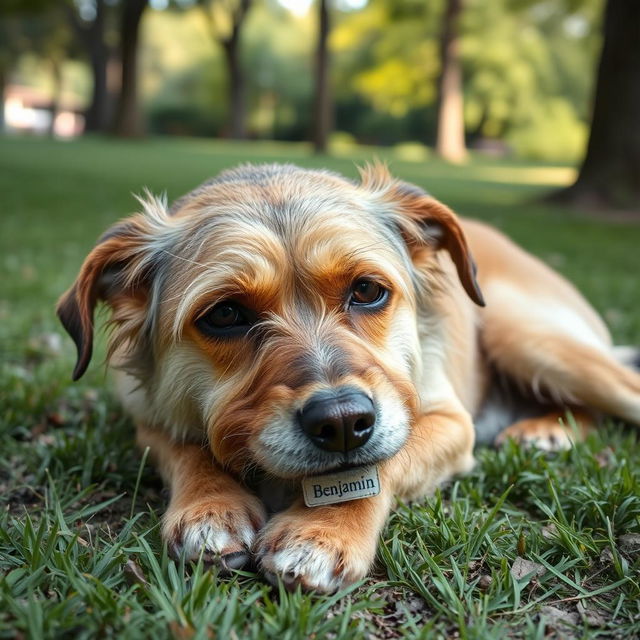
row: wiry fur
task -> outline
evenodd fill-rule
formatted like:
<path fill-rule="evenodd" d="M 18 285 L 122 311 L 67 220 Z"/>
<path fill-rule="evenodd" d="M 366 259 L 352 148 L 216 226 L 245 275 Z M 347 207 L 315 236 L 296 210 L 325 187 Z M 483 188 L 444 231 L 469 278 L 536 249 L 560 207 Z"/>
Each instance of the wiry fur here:
<path fill-rule="evenodd" d="M 376 540 L 396 495 L 409 499 L 431 492 L 442 480 L 472 467 L 473 417 L 478 417 L 485 439 L 501 432 L 549 448 L 569 445 L 573 436 L 558 420 L 565 407 L 585 409 L 575 415 L 584 426 L 592 421 L 592 410 L 609 413 L 640 425 L 640 376 L 616 361 L 607 330 L 598 316 L 570 284 L 487 225 L 458 219 L 453 212 L 416 187 L 394 180 L 380 164 L 363 169 L 359 183 L 330 172 L 300 169 L 291 165 L 244 165 L 208 181 L 169 207 L 164 198 L 142 197 L 142 213 L 115 225 L 89 254 L 74 285 L 59 302 L 59 315 L 77 344 L 79 358 L 73 377 L 82 376 L 91 356 L 94 305 L 101 299 L 111 308 L 109 358 L 116 370 L 119 394 L 138 424 L 138 440 L 150 450 L 173 493 L 163 521 L 163 535 L 173 550 L 194 559 L 201 553 L 232 569 L 254 555 L 267 577 L 327 592 L 365 575 L 374 557 Z M 370 440 L 347 454 L 318 449 L 299 427 L 298 413 L 313 393 L 346 385 L 357 389 L 373 401 L 376 423 Z M 302 504 L 297 483 L 304 476 L 334 470 L 342 465 L 378 464 L 383 489 L 377 497 L 310 509 Z M 226 340 L 203 335 L 197 321 L 220 301 L 239 300 L 256 318 L 246 336 Z M 375 312 L 357 313 L 346 304 L 352 283 L 366 276 L 390 291 L 389 301 Z M 261 498 L 275 486 L 288 500 L 270 520 Z M 616 352 L 620 360 L 631 361 L 630 352 Z M 255 488 L 249 478 L 269 480 Z"/>

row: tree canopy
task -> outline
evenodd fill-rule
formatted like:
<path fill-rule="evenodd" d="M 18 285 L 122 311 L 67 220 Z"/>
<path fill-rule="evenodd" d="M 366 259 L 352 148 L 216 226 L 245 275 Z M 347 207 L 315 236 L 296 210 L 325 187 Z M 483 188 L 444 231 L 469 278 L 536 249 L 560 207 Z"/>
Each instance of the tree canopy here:
<path fill-rule="evenodd" d="M 224 135 L 234 131 L 254 138 L 309 139 L 313 120 L 314 68 L 318 21 L 317 0 L 305 12 L 293 13 L 277 0 L 228 1 L 224 0 L 153 2 L 142 17 L 139 66 L 143 110 L 150 132 L 201 135 Z M 464 122 L 468 144 L 497 139 L 504 148 L 534 159 L 577 160 L 583 153 L 590 119 L 594 69 L 601 42 L 602 0 L 466 0 L 459 22 L 459 46 L 464 94 Z M 439 35 L 445 0 L 373 0 L 357 3 L 334 0 L 327 3 L 332 25 L 329 43 L 334 130 L 364 143 L 386 144 L 413 141 L 432 146 L 436 139 L 437 91 L 440 72 Z M 229 41 L 228 6 L 243 6 L 242 36 L 233 63 L 245 74 L 235 103 L 227 98 L 233 81 L 227 49 L 211 37 L 212 17 Z M 6 77 L 26 84 L 39 82 L 25 61 L 37 59 L 44 67 L 50 55 L 40 46 L 8 44 L 5 38 L 4 55 Z M 3 6 L 3 27 L 17 19 L 28 25 L 39 15 L 59 11 L 61 3 L 44 0 L 12 0 Z M 90 102 L 90 51 L 76 43 L 73 58 L 86 60 L 84 82 L 75 82 L 76 90 Z M 110 21 L 104 38 L 117 60 L 115 19 Z M 67 0 L 77 12 L 100 0 Z M 109 11 L 117 11 L 126 0 L 109 0 Z M 241 107 L 245 112 L 241 123 L 230 118 Z M 71 24 L 66 23 L 67 39 L 74 40 Z M 210 11 L 207 18 L 199 3 Z"/>

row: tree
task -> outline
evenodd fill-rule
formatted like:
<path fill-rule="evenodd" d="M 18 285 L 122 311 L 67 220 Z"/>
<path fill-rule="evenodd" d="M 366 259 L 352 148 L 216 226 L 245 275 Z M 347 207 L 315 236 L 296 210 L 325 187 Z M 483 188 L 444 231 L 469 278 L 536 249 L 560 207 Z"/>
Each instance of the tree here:
<path fill-rule="evenodd" d="M 459 54 L 459 40 L 458 25 L 463 6 L 463 0 L 447 0 L 443 16 L 440 43 L 441 72 L 438 83 L 437 129 L 436 148 L 437 153 L 447 161 L 456 163 L 463 162 L 467 155 L 464 136 L 464 122 L 462 80 L 462 72 Z"/>
<path fill-rule="evenodd" d="M 592 90 L 591 70 L 602 40 L 595 32 L 600 23 L 601 0 L 561 0 L 551 3 L 544 0 L 487 0 L 463 3 L 460 32 L 460 58 L 463 69 L 465 134 L 467 142 L 481 139 L 504 140 L 504 148 L 535 159 L 574 161 L 582 157 L 588 131 L 588 97 Z M 364 8 L 344 16 L 332 28 L 332 50 L 336 56 L 332 64 L 337 129 L 352 132 L 362 142 L 390 144 L 404 140 L 420 140 L 430 145 L 436 143 L 437 100 L 444 1 L 404 0 L 370 0 Z"/>
<path fill-rule="evenodd" d="M 121 82 L 114 125 L 114 134 L 123 137 L 135 137 L 142 134 L 142 129 L 138 101 L 137 72 L 139 29 L 143 13 L 148 4 L 148 0 L 123 0 L 121 11 L 120 34 Z"/>
<path fill-rule="evenodd" d="M 437 79 L 440 71 L 437 41 L 438 24 L 441 16 L 441 3 L 418 0 L 370 0 L 364 8 L 342 14 L 332 27 L 331 36 L 332 51 L 335 55 L 331 70 L 336 126 L 341 131 L 348 131 L 367 144 L 391 144 L 404 140 L 422 140 L 429 144 L 435 143 L 435 108 Z"/>
<path fill-rule="evenodd" d="M 603 32 L 604 40 L 597 74 L 592 122 L 587 151 L 576 182 L 570 188 L 555 194 L 555 199 L 580 206 L 629 209 L 640 214 L 640 2 L 625 0 L 608 0 L 605 8 Z"/>
<path fill-rule="evenodd" d="M 251 0 L 200 0 L 199 4 L 206 18 L 212 38 L 222 46 L 227 71 L 228 87 L 228 132 L 230 137 L 234 139 L 246 139 L 246 82 L 241 60 L 240 43 L 242 29 L 251 5 Z"/>
<path fill-rule="evenodd" d="M 106 41 L 107 19 L 107 3 L 103 0 L 94 0 L 93 7 L 93 16 L 87 19 L 79 16 L 75 2 L 66 2 L 65 7 L 68 19 L 79 41 L 85 50 L 89 58 L 93 82 L 91 100 L 85 112 L 85 131 L 92 132 L 103 132 L 107 130 L 110 123 L 111 107 L 107 81 L 107 72 L 110 56 L 110 49 Z"/>
<path fill-rule="evenodd" d="M 318 19 L 318 38 L 315 63 L 315 83 L 313 133 L 314 148 L 316 153 L 322 153 L 326 151 L 328 138 L 332 125 L 331 100 L 329 82 L 329 65 L 328 38 L 330 30 L 330 19 L 328 5 L 328 0 L 319 0 L 318 5 L 319 10 Z"/>

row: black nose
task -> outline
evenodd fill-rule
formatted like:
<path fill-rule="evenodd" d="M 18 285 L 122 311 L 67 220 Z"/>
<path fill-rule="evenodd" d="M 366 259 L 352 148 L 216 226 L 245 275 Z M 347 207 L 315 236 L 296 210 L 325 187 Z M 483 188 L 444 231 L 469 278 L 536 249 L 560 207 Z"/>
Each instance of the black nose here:
<path fill-rule="evenodd" d="M 365 444 L 372 434 L 375 421 L 375 412 L 372 400 L 361 391 L 351 387 L 342 387 L 336 389 L 324 390 L 313 395 L 308 401 L 300 412 L 299 419 L 303 430 L 317 447 L 325 450 L 345 453 Z"/>

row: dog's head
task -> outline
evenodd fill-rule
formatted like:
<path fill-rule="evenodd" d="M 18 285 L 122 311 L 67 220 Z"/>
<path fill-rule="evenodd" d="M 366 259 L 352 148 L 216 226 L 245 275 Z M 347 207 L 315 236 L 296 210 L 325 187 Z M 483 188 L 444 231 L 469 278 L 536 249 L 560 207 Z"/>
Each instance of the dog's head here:
<path fill-rule="evenodd" d="M 147 420 L 188 437 L 207 437 L 217 461 L 236 472 L 256 465 L 279 477 L 295 477 L 324 472 L 345 466 L 375 463 L 395 455 L 407 438 L 419 407 L 415 385 L 422 365 L 417 318 L 429 310 L 429 297 L 442 280 L 438 248 L 444 248 L 455 266 L 460 284 L 477 304 L 482 304 L 465 238 L 452 211 L 416 188 L 393 180 L 381 166 L 366 169 L 358 185 L 331 173 L 287 166 L 247 166 L 226 172 L 182 198 L 169 211 L 163 202 L 150 197 L 143 201 L 144 212 L 112 227 L 89 254 L 74 285 L 61 299 L 57 313 L 79 348 L 74 378 L 82 376 L 91 359 L 94 306 L 101 299 L 112 309 L 110 353 L 121 367 L 137 377 L 146 396 Z"/>

